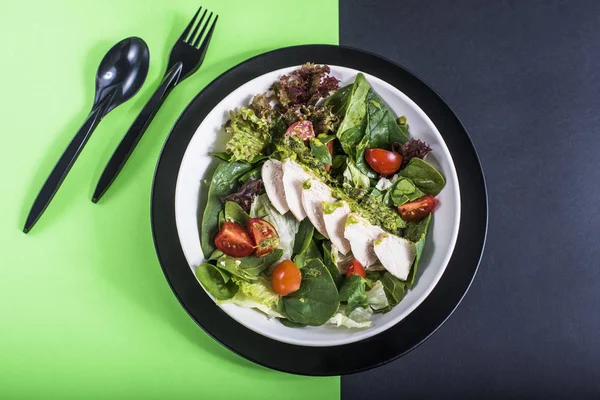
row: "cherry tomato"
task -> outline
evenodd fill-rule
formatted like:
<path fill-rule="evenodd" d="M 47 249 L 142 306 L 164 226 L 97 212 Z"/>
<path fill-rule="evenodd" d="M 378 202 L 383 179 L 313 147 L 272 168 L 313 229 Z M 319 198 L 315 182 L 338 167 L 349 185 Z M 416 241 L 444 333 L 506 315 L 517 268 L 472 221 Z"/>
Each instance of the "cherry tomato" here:
<path fill-rule="evenodd" d="M 395 152 L 377 148 L 373 149 L 367 149 L 365 152 L 365 158 L 370 167 L 378 173 L 382 175 L 391 175 L 398 171 L 402 163 L 402 156 Z"/>
<path fill-rule="evenodd" d="M 297 266 L 291 260 L 285 260 L 276 266 L 272 273 L 271 280 L 272 289 L 277 293 L 283 296 L 290 294 L 296 291 L 300 288 L 302 277 L 301 273 Z"/>
<path fill-rule="evenodd" d="M 326 145 L 329 151 L 330 155 L 333 155 L 333 141 L 331 141 L 326 144 Z M 325 164 L 325 168 L 327 172 L 329 172 L 331 168 L 331 165 L 327 164 Z"/>
<path fill-rule="evenodd" d="M 247 224 L 247 229 L 255 244 L 255 253 L 256 257 L 262 257 L 271 253 L 279 244 L 279 237 L 275 228 L 267 221 L 261 218 L 250 218 Z"/>
<path fill-rule="evenodd" d="M 431 194 L 427 194 L 411 202 L 398 206 L 398 210 L 400 213 L 403 220 L 408 221 L 414 221 L 419 220 L 425 217 L 432 212 L 435 206 L 436 202 L 435 198 Z"/>
<path fill-rule="evenodd" d="M 358 275 L 364 278 L 366 278 L 366 273 L 364 268 L 362 265 L 358 260 L 355 259 L 351 262 L 350 262 L 347 268 L 346 276 L 349 277 L 353 275 Z"/>
<path fill-rule="evenodd" d="M 311 138 L 314 138 L 315 136 L 313 125 L 311 121 L 306 120 L 304 121 L 298 121 L 290 125 L 284 134 L 289 136 L 294 135 L 305 141 Z"/>
<path fill-rule="evenodd" d="M 252 239 L 244 227 L 236 223 L 228 221 L 224 223 L 215 238 L 215 246 L 226 255 L 238 258 L 248 256 L 254 252 L 254 245 Z"/>

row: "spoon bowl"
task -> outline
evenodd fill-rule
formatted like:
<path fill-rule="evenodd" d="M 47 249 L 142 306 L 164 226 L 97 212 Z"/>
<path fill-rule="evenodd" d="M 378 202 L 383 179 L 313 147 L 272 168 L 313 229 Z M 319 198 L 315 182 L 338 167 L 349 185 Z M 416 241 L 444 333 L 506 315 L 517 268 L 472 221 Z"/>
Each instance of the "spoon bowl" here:
<path fill-rule="evenodd" d="M 138 92 L 147 76 L 149 65 L 149 50 L 147 45 L 141 38 L 135 37 L 130 37 L 116 44 L 105 56 L 99 65 L 96 77 L 96 92 L 94 101 L 94 105 L 101 103 L 107 96 L 115 90 L 114 97 L 110 105 L 106 108 L 105 114 L 132 97 Z"/>

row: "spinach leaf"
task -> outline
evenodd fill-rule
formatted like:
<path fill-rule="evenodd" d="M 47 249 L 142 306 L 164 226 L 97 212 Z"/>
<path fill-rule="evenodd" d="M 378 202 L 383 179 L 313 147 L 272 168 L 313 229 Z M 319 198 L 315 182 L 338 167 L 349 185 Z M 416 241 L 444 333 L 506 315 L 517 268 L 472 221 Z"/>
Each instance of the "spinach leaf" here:
<path fill-rule="evenodd" d="M 387 298 L 388 298 L 389 306 L 391 308 L 398 304 L 403 298 L 405 294 L 405 282 L 403 282 L 386 271 L 383 275 L 381 279 Z M 382 312 L 390 311 L 388 309 Z"/>
<path fill-rule="evenodd" d="M 367 106 L 365 101 L 370 87 L 363 74 L 359 72 L 352 86 L 352 90 L 343 111 L 344 118 L 338 127 L 337 136 L 341 144 L 343 149 L 347 154 L 352 155 L 356 154 L 354 150 L 356 146 L 360 141 L 364 135 L 366 120 Z"/>
<path fill-rule="evenodd" d="M 217 249 L 210 255 L 211 256 L 207 259 L 210 261 L 211 260 L 218 260 L 224 253 L 221 251 Z"/>
<path fill-rule="evenodd" d="M 224 222 L 226 222 L 224 212 L 224 210 L 221 210 L 218 214 L 218 229 L 220 230 Z"/>
<path fill-rule="evenodd" d="M 311 138 L 310 141 L 310 146 L 312 154 L 320 161 L 324 164 L 332 165 L 332 158 L 328 148 L 326 144 L 317 138 Z"/>
<path fill-rule="evenodd" d="M 238 286 L 230 279 L 225 280 L 225 274 L 216 267 L 208 263 L 204 263 L 195 268 L 195 274 L 198 279 L 204 288 L 218 300 L 224 300 L 232 297 L 238 292 Z"/>
<path fill-rule="evenodd" d="M 400 170 L 399 174 L 404 177 L 410 178 L 416 187 L 425 193 L 435 196 L 439 194 L 445 185 L 445 179 L 435 168 L 425 161 L 419 158 L 412 158 L 404 169 Z"/>
<path fill-rule="evenodd" d="M 326 239 L 323 243 L 323 258 L 324 264 L 327 268 L 336 283 L 337 284 L 340 277 L 340 273 L 336 263 L 333 257 L 332 250 L 332 242 Z"/>
<path fill-rule="evenodd" d="M 366 97 L 367 111 L 367 121 L 365 134 L 356 147 L 356 163 L 359 169 L 365 174 L 371 178 L 376 178 L 377 174 L 370 167 L 366 162 L 364 156 L 365 151 L 369 148 L 381 148 L 390 150 L 393 142 L 404 143 L 410 140 L 408 136 L 397 123 L 394 114 L 372 88 L 370 88 Z"/>
<path fill-rule="evenodd" d="M 301 324 L 317 326 L 324 324 L 335 314 L 339 307 L 338 292 L 334 282 L 323 262 L 317 259 L 310 259 L 302 270 L 302 282 L 299 290 L 281 299 L 283 309 L 287 317 L 293 322 Z"/>
<path fill-rule="evenodd" d="M 271 265 L 280 259 L 284 251 L 280 249 L 276 249 L 271 253 L 264 257 L 259 258 L 251 255 L 243 258 L 235 258 L 225 255 L 221 256 L 217 261 L 217 266 L 222 269 L 234 275 L 251 282 L 257 281 L 259 274 Z"/>
<path fill-rule="evenodd" d="M 302 254 L 306 252 L 312 240 L 314 231 L 314 227 L 308 218 L 306 218 L 301 221 L 296 237 L 295 235 L 293 254 Z"/>
<path fill-rule="evenodd" d="M 427 230 L 433 214 L 430 214 L 420 221 L 408 223 L 404 235 L 409 240 L 415 242 L 416 256 L 406 281 L 407 287 L 411 288 L 413 285 L 415 280 L 417 269 L 423 250 L 427 233 Z"/>
<path fill-rule="evenodd" d="M 241 183 L 245 183 L 251 178 L 259 179 L 261 177 L 262 161 L 258 166 L 254 167 L 254 168 L 243 175 L 237 180 Z"/>
<path fill-rule="evenodd" d="M 421 190 L 417 188 L 413 182 L 409 178 L 403 177 L 399 177 L 393 185 L 390 191 L 390 199 L 394 206 L 398 206 L 417 199 L 425 195 Z"/>
<path fill-rule="evenodd" d="M 228 162 L 231 160 L 232 155 L 226 152 L 220 152 L 216 153 L 213 153 L 210 155 L 221 160 Z"/>
<path fill-rule="evenodd" d="M 317 245 L 314 240 L 311 240 L 307 249 L 304 253 L 298 254 L 295 256 L 293 260 L 297 267 L 301 270 L 311 259 L 316 259 L 322 262 L 323 258 L 320 253 Z"/>
<path fill-rule="evenodd" d="M 369 140 L 368 131 L 358 144 L 356 148 L 356 165 L 362 174 L 369 178 L 374 179 L 377 177 L 377 173 L 369 166 L 365 158 L 365 153 L 367 149 L 372 147 Z"/>
<path fill-rule="evenodd" d="M 368 123 L 367 130 L 369 134 L 369 148 L 381 148 L 390 149 L 393 142 L 405 143 L 410 140 L 409 136 L 404 132 L 397 122 L 393 112 L 376 93 L 373 89 L 370 89 L 366 99 L 367 103 Z"/>
<path fill-rule="evenodd" d="M 369 304 L 366 294 L 366 280 L 358 275 L 352 275 L 344 280 L 339 293 L 341 302 L 347 302 L 346 312 L 349 314 L 358 307 L 367 308 Z"/>
<path fill-rule="evenodd" d="M 241 207 L 238 203 L 230 201 L 226 201 L 224 208 L 224 217 L 225 221 L 234 222 L 243 226 L 247 226 L 246 225 L 250 217 Z"/>
<path fill-rule="evenodd" d="M 302 328 L 308 326 L 305 324 L 297 323 L 285 318 L 278 318 L 279 322 L 283 325 L 287 327 L 294 328 Z"/>
<path fill-rule="evenodd" d="M 222 208 L 220 198 L 229 194 L 237 187 L 237 179 L 242 175 L 252 169 L 252 165 L 244 162 L 235 162 L 231 163 L 223 162 L 217 168 L 212 178 L 211 184 L 208 193 L 208 197 L 201 224 L 201 245 L 203 253 L 207 258 L 215 249 L 213 242 L 218 230 L 218 215 Z"/>
<path fill-rule="evenodd" d="M 341 88 L 329 97 L 324 101 L 323 105 L 332 107 L 333 112 L 341 118 L 345 116 L 347 105 L 350 98 L 352 91 L 354 85 L 350 84 Z"/>

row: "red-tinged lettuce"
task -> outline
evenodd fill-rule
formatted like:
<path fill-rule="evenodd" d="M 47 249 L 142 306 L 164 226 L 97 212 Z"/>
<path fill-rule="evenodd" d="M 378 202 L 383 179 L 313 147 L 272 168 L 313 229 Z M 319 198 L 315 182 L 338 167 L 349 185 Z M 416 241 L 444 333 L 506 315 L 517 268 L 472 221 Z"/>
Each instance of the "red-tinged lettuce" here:
<path fill-rule="evenodd" d="M 316 134 L 329 133 L 335 132 L 340 123 L 340 119 L 333 111 L 331 106 L 298 105 L 294 105 L 286 109 L 282 116 L 284 122 L 288 126 L 297 121 L 304 120 L 308 120 L 312 122 Z"/>
<path fill-rule="evenodd" d="M 325 65 L 320 66 L 310 63 L 306 63 L 300 68 L 287 75 L 283 75 L 278 82 L 274 83 L 271 88 L 277 97 L 279 103 L 282 108 L 286 109 L 295 105 L 315 105 L 320 99 L 328 96 L 339 88 L 339 81 L 336 77 L 329 76 L 330 70 L 329 66 Z"/>
<path fill-rule="evenodd" d="M 424 142 L 418 139 L 414 139 L 414 138 L 403 144 L 397 143 L 392 144 L 392 150 L 402 155 L 403 157 L 401 168 L 404 168 L 412 158 L 418 158 L 423 159 L 432 149 Z"/>
<path fill-rule="evenodd" d="M 220 198 L 223 203 L 230 201 L 238 203 L 244 211 L 249 212 L 254 198 L 258 196 L 261 192 L 263 183 L 261 179 L 250 177 L 240 188 L 237 192 L 231 194 Z"/>

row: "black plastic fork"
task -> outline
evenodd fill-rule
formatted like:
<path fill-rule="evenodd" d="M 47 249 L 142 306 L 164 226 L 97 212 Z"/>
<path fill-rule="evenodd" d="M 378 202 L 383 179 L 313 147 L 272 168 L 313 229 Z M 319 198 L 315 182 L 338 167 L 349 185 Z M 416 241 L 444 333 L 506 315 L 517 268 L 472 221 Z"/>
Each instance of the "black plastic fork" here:
<path fill-rule="evenodd" d="M 218 17 L 211 12 L 204 24 L 205 18 L 208 10 L 204 10 L 201 17 L 199 17 L 202 7 L 200 7 L 171 50 L 170 57 L 167 70 L 160 85 L 144 107 L 125 135 L 106 166 L 99 180 L 92 198 L 93 203 L 97 202 L 111 185 L 123 167 L 164 101 L 175 86 L 196 72 L 200 67 L 206 54 Z M 208 32 L 204 35 L 207 28 Z"/>

